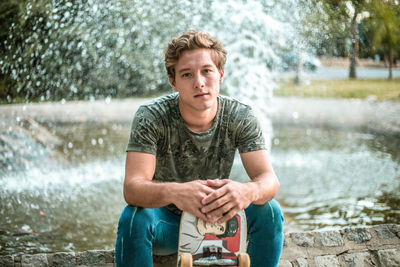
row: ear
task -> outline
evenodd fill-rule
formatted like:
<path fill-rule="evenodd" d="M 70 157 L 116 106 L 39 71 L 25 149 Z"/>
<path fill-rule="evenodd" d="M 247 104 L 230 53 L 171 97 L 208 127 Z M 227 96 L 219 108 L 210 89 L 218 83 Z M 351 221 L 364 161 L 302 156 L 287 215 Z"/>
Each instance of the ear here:
<path fill-rule="evenodd" d="M 223 70 L 219 70 L 220 76 L 219 83 L 222 84 L 224 75 L 224 70 L 222 69 Z"/>
<path fill-rule="evenodd" d="M 169 77 L 169 83 L 173 90 L 176 91 L 177 91 L 175 84 L 175 79 L 170 77 Z"/>

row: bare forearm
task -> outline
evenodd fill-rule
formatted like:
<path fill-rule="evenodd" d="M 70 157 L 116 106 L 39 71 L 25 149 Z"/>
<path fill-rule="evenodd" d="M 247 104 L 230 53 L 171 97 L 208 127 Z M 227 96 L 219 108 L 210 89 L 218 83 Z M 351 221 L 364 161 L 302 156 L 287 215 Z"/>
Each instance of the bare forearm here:
<path fill-rule="evenodd" d="M 253 204 L 260 205 L 264 204 L 274 198 L 278 192 L 280 185 L 278 180 L 274 172 L 268 172 L 259 175 L 259 176 L 253 178 L 250 182 L 246 183 Z"/>
<path fill-rule="evenodd" d="M 175 188 L 179 186 L 177 183 L 164 183 L 146 180 L 138 179 L 131 179 L 124 184 L 124 193 L 125 201 L 130 205 L 137 206 L 145 208 L 158 208 L 173 203 L 172 195 L 171 192 L 175 191 Z"/>

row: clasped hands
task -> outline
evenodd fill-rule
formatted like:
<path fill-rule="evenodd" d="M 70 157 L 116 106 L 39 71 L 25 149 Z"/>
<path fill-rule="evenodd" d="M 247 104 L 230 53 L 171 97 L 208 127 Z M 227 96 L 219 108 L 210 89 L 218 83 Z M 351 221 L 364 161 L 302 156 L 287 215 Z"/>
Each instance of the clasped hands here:
<path fill-rule="evenodd" d="M 251 203 L 251 193 L 245 183 L 242 183 L 226 179 L 216 179 L 214 180 L 197 180 L 183 184 L 185 192 L 182 192 L 180 201 L 176 204 L 181 210 L 189 212 L 205 221 L 214 223 L 215 222 L 222 223 L 234 217 L 239 211 L 248 207 Z"/>

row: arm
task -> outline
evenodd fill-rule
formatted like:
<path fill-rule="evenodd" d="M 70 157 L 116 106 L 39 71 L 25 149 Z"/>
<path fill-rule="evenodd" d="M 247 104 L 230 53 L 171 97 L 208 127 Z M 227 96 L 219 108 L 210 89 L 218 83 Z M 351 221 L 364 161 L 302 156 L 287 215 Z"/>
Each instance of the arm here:
<path fill-rule="evenodd" d="M 239 211 L 248 207 L 251 203 L 260 205 L 264 204 L 273 198 L 277 193 L 279 189 L 279 183 L 271 164 L 267 150 L 258 150 L 241 154 L 242 162 L 251 181 L 245 183 L 241 183 L 234 181 L 225 179 L 223 180 L 211 180 L 207 181 L 209 186 L 217 188 L 214 192 L 203 199 L 202 204 L 204 205 L 202 212 L 207 214 L 207 220 L 223 222 L 228 220 L 234 216 Z"/>
<path fill-rule="evenodd" d="M 252 197 L 252 203 L 258 205 L 262 205 L 274 198 L 277 194 L 280 186 L 278 179 L 273 169 L 268 152 L 269 151 L 263 150 L 256 151 L 250 152 L 240 154 L 244 166 L 248 175 L 252 181 L 246 184 L 250 187 L 252 187 L 250 191 L 253 192 Z"/>
<path fill-rule="evenodd" d="M 191 213 L 205 220 L 205 215 L 200 212 L 201 206 L 201 200 L 214 190 L 207 186 L 207 182 L 198 180 L 186 183 L 179 183 L 167 182 L 163 183 L 152 181 L 154 175 L 156 163 L 156 156 L 152 154 L 147 153 L 128 151 L 126 159 L 124 189 L 124 197 L 126 202 L 130 205 L 148 208 L 158 208 L 173 203 L 180 209 Z"/>

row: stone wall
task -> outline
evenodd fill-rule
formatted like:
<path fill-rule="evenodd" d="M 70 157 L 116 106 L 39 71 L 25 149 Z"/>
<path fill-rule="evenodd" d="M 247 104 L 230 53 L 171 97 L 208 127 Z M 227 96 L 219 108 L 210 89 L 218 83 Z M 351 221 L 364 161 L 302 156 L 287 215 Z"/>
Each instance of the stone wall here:
<path fill-rule="evenodd" d="M 370 227 L 352 227 L 336 230 L 301 232 L 293 232 L 285 234 L 283 252 L 278 267 L 323 267 L 350 266 L 354 267 L 375 266 L 391 267 L 400 266 L 400 224 L 383 224 Z M 0 256 L 0 266 L 5 267 L 55 266 L 59 267 L 88 266 L 115 266 L 114 254 L 113 250 L 94 250 L 82 252 L 62 252 L 50 254 L 42 254 L 15 256 Z M 154 257 L 155 267 L 170 267 L 175 266 L 176 255 L 162 257 Z"/>
<path fill-rule="evenodd" d="M 346 228 L 338 230 L 288 233 L 285 237 L 284 248 L 279 267 L 327 266 L 389 266 L 400 266 L 400 225 L 390 224 L 384 224 L 371 227 Z"/>

